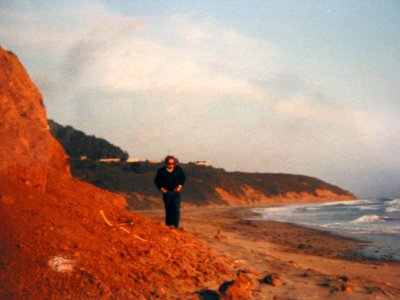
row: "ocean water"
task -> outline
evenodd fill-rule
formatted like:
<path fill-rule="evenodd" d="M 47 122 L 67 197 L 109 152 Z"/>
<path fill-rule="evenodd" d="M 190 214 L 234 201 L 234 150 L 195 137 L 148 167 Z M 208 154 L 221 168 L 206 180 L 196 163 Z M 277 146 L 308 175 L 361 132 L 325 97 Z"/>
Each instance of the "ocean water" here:
<path fill-rule="evenodd" d="M 313 204 L 290 205 L 271 207 L 262 207 L 251 209 L 260 216 L 255 219 L 264 220 L 270 220 L 295 223 L 303 226 L 326 231 L 339 235 L 358 239 L 363 241 L 368 242 L 364 248 L 359 250 L 363 256 L 375 259 L 395 261 L 400 261 L 400 199 L 392 199 L 383 198 L 379 199 L 368 199 L 349 201 L 343 201 Z"/>

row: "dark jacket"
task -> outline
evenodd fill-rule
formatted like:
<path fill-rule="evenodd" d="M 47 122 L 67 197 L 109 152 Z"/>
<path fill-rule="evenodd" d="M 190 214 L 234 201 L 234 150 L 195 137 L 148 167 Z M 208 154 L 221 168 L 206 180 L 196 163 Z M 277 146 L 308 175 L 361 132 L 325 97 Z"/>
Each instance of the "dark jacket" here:
<path fill-rule="evenodd" d="M 166 167 L 165 166 L 159 169 L 158 169 L 154 182 L 158 189 L 165 188 L 169 191 L 174 191 L 178 186 L 179 185 L 183 186 L 185 181 L 186 177 L 181 167 L 179 166 L 175 166 L 172 172 L 168 172 Z"/>

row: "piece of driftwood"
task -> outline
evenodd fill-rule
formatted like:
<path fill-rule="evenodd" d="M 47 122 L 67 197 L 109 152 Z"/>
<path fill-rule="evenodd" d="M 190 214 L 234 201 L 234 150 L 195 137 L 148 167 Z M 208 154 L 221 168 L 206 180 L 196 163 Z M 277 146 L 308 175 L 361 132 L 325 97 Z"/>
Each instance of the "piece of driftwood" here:
<path fill-rule="evenodd" d="M 111 227 L 113 227 L 112 223 L 107 219 L 103 211 L 104 210 L 100 210 L 100 214 L 101 214 L 105 222 Z"/>

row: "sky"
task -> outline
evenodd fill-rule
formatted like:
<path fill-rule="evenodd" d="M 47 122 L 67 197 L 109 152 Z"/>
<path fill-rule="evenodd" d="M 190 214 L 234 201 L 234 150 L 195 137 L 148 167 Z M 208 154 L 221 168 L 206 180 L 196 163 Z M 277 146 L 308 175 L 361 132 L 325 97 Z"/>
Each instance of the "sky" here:
<path fill-rule="evenodd" d="M 125 150 L 133 157 L 161 160 L 168 154 L 174 154 L 181 162 L 206 161 L 216 167 L 231 171 L 302 174 L 319 178 L 348 190 L 360 197 L 400 197 L 400 2 L 396 0 L 370 1 L 366 0 L 208 1 L 128 1 L 118 0 L 100 1 L 0 0 L 0 45 L 18 56 L 43 95 L 48 117 L 63 125 L 70 125 L 91 135 L 104 138 Z"/>

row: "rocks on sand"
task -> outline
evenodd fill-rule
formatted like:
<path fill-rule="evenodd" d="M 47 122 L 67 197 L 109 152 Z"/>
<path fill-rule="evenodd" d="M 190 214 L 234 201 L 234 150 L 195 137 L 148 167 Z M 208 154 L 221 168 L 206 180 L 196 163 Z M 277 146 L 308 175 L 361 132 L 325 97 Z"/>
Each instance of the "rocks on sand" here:
<path fill-rule="evenodd" d="M 251 299 L 251 294 L 250 290 L 254 285 L 254 283 L 250 277 L 244 272 L 239 271 L 237 275 L 237 279 L 232 281 L 225 282 L 220 286 L 219 291 L 221 295 L 221 299 L 229 300 L 238 299 Z"/>
<path fill-rule="evenodd" d="M 276 273 L 272 273 L 264 277 L 261 281 L 263 283 L 271 285 L 275 287 L 281 287 L 282 285 L 282 279 L 280 275 Z"/>

